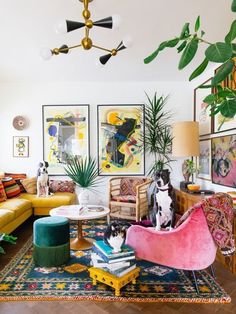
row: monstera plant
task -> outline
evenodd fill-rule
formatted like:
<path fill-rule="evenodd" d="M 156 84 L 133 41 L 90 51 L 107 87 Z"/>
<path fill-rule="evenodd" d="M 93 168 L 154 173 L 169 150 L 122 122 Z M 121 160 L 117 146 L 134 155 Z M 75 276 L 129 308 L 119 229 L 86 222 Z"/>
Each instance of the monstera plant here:
<path fill-rule="evenodd" d="M 205 32 L 201 29 L 200 16 L 196 20 L 194 29 L 191 33 L 189 23 L 185 23 L 178 37 L 162 42 L 153 53 L 143 60 L 145 64 L 149 63 L 155 59 L 161 51 L 167 48 L 171 48 L 176 47 L 177 51 L 181 55 L 178 67 L 180 71 L 187 66 L 194 58 L 198 50 L 199 45 L 203 44 L 207 45 L 205 52 L 204 60 L 202 62 L 194 71 L 189 78 L 190 81 L 202 74 L 206 69 L 210 61 L 221 65 L 212 79 L 211 84 L 202 86 L 202 88 L 207 88 L 212 87 L 213 92 L 207 96 L 204 100 L 211 108 L 211 114 L 215 115 L 220 112 L 225 119 L 232 118 L 236 115 L 236 90 L 232 87 L 224 87 L 223 81 L 230 76 L 230 80 L 234 83 L 232 85 L 236 86 L 235 77 L 231 74 L 236 71 L 236 45 L 235 41 L 236 35 L 236 20 L 233 21 L 229 30 L 223 41 L 221 42 L 212 43 L 205 39 Z M 231 8 L 233 12 L 236 12 L 236 0 L 233 0 Z"/>

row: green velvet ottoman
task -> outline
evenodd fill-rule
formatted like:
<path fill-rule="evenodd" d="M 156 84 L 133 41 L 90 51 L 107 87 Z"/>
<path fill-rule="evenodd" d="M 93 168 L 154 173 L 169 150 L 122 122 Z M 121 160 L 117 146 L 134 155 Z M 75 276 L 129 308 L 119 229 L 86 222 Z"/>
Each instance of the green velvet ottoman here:
<path fill-rule="evenodd" d="M 49 267 L 58 266 L 64 264 L 69 260 L 70 256 L 70 242 L 69 221 L 67 218 L 61 217 L 46 217 L 38 219 L 34 222 L 33 229 L 33 258 L 36 266 L 45 267 Z"/>

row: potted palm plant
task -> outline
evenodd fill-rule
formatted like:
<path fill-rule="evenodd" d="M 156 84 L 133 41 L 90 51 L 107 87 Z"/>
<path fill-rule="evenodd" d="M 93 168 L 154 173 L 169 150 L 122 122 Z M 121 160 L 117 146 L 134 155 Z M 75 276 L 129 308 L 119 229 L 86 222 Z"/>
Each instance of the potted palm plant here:
<path fill-rule="evenodd" d="M 84 157 L 84 158 L 76 156 L 69 156 L 67 159 L 67 164 L 65 167 L 65 171 L 68 176 L 72 179 L 75 184 L 81 188 L 81 191 L 78 196 L 79 202 L 80 205 L 84 205 L 87 206 L 89 201 L 89 195 L 88 190 L 94 190 L 98 185 L 98 181 L 102 179 L 98 177 L 100 171 L 97 166 L 96 159 L 89 156 L 90 157 Z"/>
<path fill-rule="evenodd" d="M 156 171 L 163 170 L 167 167 L 170 167 L 170 163 L 172 160 L 170 157 L 172 146 L 172 141 L 173 139 L 170 125 L 172 114 L 170 111 L 165 110 L 166 102 L 167 104 L 168 97 L 157 97 L 156 91 L 152 99 L 146 94 L 148 102 L 145 105 L 145 131 L 143 137 L 145 144 L 145 150 L 151 154 L 154 158 L 154 162 L 148 174 L 153 175 Z"/>

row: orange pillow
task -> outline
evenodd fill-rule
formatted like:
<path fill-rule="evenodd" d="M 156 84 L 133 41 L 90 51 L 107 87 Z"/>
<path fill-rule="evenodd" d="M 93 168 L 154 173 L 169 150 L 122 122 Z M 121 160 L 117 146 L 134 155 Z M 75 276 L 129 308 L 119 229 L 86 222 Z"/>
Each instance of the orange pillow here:
<path fill-rule="evenodd" d="M 2 181 L 0 181 L 0 202 L 6 201 L 7 199 L 7 198 L 4 187 Z"/>
<path fill-rule="evenodd" d="M 30 178 L 22 180 L 21 181 L 22 184 L 27 193 L 32 194 L 36 194 L 37 192 L 37 178 L 35 177 L 31 178 Z"/>
<path fill-rule="evenodd" d="M 17 184 L 15 180 L 10 177 L 5 177 L 2 181 L 5 191 L 7 198 L 11 198 L 16 197 L 21 193 L 19 185 Z"/>

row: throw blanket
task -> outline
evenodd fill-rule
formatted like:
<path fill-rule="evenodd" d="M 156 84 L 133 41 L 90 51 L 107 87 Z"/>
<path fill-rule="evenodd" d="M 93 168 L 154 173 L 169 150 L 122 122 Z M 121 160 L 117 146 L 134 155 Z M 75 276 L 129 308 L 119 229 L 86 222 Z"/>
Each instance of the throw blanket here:
<path fill-rule="evenodd" d="M 235 252 L 235 247 L 233 231 L 233 221 L 234 215 L 233 206 L 233 202 L 232 198 L 228 195 L 224 193 L 218 193 L 208 198 L 197 204 L 188 210 L 180 219 L 176 224 L 175 228 L 185 221 L 189 216 L 195 209 L 201 207 L 205 215 L 208 226 L 214 240 L 219 248 L 221 252 L 224 256 L 231 255 Z"/>

